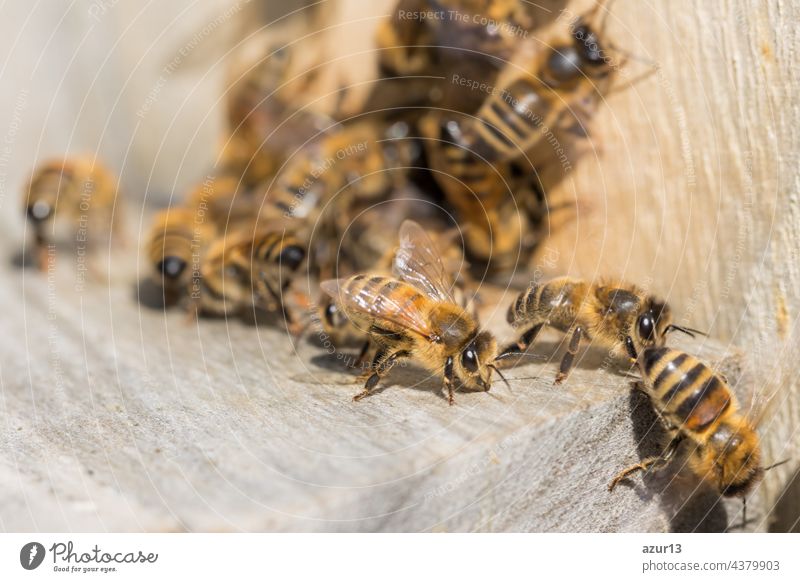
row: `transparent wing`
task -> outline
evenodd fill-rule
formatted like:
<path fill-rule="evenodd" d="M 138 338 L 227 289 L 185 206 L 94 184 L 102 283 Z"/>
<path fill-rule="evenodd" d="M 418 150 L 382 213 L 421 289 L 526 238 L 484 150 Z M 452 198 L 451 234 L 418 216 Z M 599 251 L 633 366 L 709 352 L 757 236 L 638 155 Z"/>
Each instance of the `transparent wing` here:
<path fill-rule="evenodd" d="M 408 294 L 404 293 L 388 294 L 367 286 L 354 292 L 347 284 L 348 279 L 326 280 L 320 284 L 321 289 L 341 305 L 345 314 L 355 312 L 367 315 L 377 320 L 378 325 L 383 321 L 416 333 L 425 337 L 431 337 L 433 333 L 431 327 L 415 302 L 408 301 Z"/>
<path fill-rule="evenodd" d="M 400 244 L 396 252 L 393 264 L 393 272 L 395 276 L 421 290 L 429 297 L 438 301 L 454 302 L 452 291 L 452 284 L 447 275 L 439 253 L 434 243 L 421 226 L 414 221 L 406 220 L 400 227 Z"/>
<path fill-rule="evenodd" d="M 787 396 L 782 386 L 789 386 L 788 381 L 776 384 L 772 381 L 752 376 L 753 380 L 741 391 L 741 411 L 754 426 L 759 426 L 766 418 L 770 417 L 775 413 L 775 409 Z M 766 377 L 772 379 L 773 375 L 765 374 Z M 776 371 L 776 375 L 780 376 L 780 372 Z"/>

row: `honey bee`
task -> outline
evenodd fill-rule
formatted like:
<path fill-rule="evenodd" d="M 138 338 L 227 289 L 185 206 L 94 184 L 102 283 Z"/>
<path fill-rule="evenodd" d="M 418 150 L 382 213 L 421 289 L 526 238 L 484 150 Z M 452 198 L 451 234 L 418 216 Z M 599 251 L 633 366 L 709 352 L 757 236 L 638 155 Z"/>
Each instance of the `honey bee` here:
<path fill-rule="evenodd" d="M 516 162 L 490 162 L 469 151 L 445 133 L 435 134 L 440 130 L 434 114 L 421 121 L 420 128 L 425 137 L 424 141 L 428 160 L 436 181 L 444 196 L 455 212 L 465 232 L 465 247 L 471 259 L 496 271 L 509 271 L 539 243 L 548 224 L 551 210 L 535 176 L 523 171 Z M 452 131 L 458 132 L 458 128 L 453 126 Z"/>
<path fill-rule="evenodd" d="M 431 372 L 442 377 L 449 403 L 453 405 L 456 380 L 466 388 L 485 391 L 490 390 L 493 370 L 502 376 L 495 366 L 497 343 L 492 333 L 480 329 L 475 319 L 465 310 L 457 305 L 441 259 L 435 252 L 432 241 L 421 227 L 413 221 L 405 221 L 400 230 L 400 246 L 393 264 L 394 277 L 375 274 L 360 274 L 347 279 L 323 281 L 321 288 L 336 301 L 348 318 L 368 335 L 377 348 L 363 390 L 353 398 L 359 400 L 372 394 L 381 378 L 401 359 L 408 358 L 418 362 Z"/>
<path fill-rule="evenodd" d="M 59 224 L 68 225 L 76 241 L 93 241 L 99 236 L 109 237 L 115 228 L 122 231 L 121 210 L 118 206 L 118 182 L 116 177 L 100 163 L 88 156 L 48 161 L 36 169 L 24 190 L 24 210 L 34 232 L 35 245 L 39 267 L 43 269 L 46 265 L 46 246 L 53 241 Z"/>
<path fill-rule="evenodd" d="M 765 470 L 761 465 L 760 442 L 753 423 L 741 412 L 736 398 L 724 378 L 706 364 L 686 353 L 665 347 L 650 346 L 640 351 L 637 361 L 644 381 L 638 385 L 647 394 L 663 421 L 671 431 L 672 439 L 662 456 L 646 459 L 620 472 L 610 483 L 609 490 L 613 490 L 618 483 L 638 471 L 646 471 L 664 467 L 673 458 L 682 440 L 689 440 L 694 446 L 689 455 L 689 467 L 694 474 L 712 484 L 722 496 L 744 498 L 761 479 Z"/>
<path fill-rule="evenodd" d="M 497 270 L 509 270 L 520 256 L 527 256 L 549 226 L 550 207 L 544 195 L 544 177 L 553 182 L 563 178 L 563 172 L 553 168 L 563 166 L 553 159 L 562 155 L 568 163 L 568 140 L 559 139 L 561 133 L 583 133 L 597 101 L 608 93 L 620 63 L 614 63 L 600 42 L 600 36 L 587 24 L 602 6 L 602 1 L 588 14 L 565 27 L 557 28 L 563 38 L 550 41 L 546 50 L 541 50 L 528 60 L 508 64 L 500 74 L 498 83 L 473 116 L 438 110 L 427 113 L 419 123 L 433 176 L 450 203 L 456 208 L 460 220 L 472 227 L 467 247 L 471 256 Z M 531 168 L 522 168 L 522 160 L 527 160 Z M 473 84 L 476 80 L 462 76 Z"/>
<path fill-rule="evenodd" d="M 264 203 L 263 194 L 257 189 L 249 189 L 235 176 L 223 174 L 219 176 L 209 176 L 189 193 L 184 203 L 185 207 L 193 210 L 196 216 L 196 221 L 210 224 L 216 232 L 221 234 L 229 230 L 235 230 L 239 224 L 252 225 Z"/>
<path fill-rule="evenodd" d="M 566 25 L 566 33 L 560 28 L 563 38 L 550 41 L 546 50 L 538 51 L 533 60 L 522 67 L 510 63 L 500 75 L 498 87 L 486 98 L 474 118 L 441 118 L 441 131 L 449 133 L 449 140 L 462 145 L 469 151 L 489 161 L 514 160 L 526 152 L 533 160 L 543 156 L 533 154 L 539 144 L 548 148 L 549 131 L 563 129 L 579 133 L 586 125 L 600 99 L 609 92 L 617 70 L 623 66 L 627 59 L 613 60 L 602 43 L 606 22 L 602 22 L 599 34 L 588 23 L 604 5 L 601 0 L 590 13 Z"/>
<path fill-rule="evenodd" d="M 258 211 L 259 203 L 249 202 L 245 194 L 237 196 L 238 180 L 231 176 L 210 176 L 189 193 L 183 205 L 171 207 L 156 213 L 146 243 L 147 256 L 155 281 L 161 285 L 170 303 L 187 293 L 193 280 L 198 278 L 203 255 L 216 236 L 242 223 L 251 223 Z"/>
<path fill-rule="evenodd" d="M 290 161 L 270 186 L 264 213 L 266 219 L 296 219 L 315 222 L 326 203 L 336 196 L 337 200 L 333 202 L 331 213 L 339 212 L 355 199 L 362 201 L 379 201 L 385 199 L 402 184 L 412 142 L 407 137 L 408 128 L 401 121 L 387 127 L 365 120 L 341 127 L 313 142 Z"/>
<path fill-rule="evenodd" d="M 198 286 L 192 293 L 192 306 L 196 313 L 223 316 L 244 313 L 245 310 L 257 307 L 272 311 L 280 311 L 290 331 L 296 332 L 298 323 L 284 302 L 284 293 L 304 261 L 306 252 L 302 242 L 291 233 L 269 227 L 244 227 L 217 239 L 210 247 L 201 264 Z"/>
<path fill-rule="evenodd" d="M 690 334 L 702 332 L 673 324 L 671 310 L 667 303 L 626 282 L 596 284 L 568 277 L 560 277 L 541 284 L 533 284 L 519 295 L 509 308 L 506 319 L 513 327 L 523 330 L 519 340 L 504 352 L 524 351 L 532 344 L 543 327 L 552 327 L 566 334 L 568 339 L 567 350 L 562 359 L 555 383 L 559 384 L 567 379 L 582 340 L 588 340 L 606 348 L 616 356 L 627 356 L 635 361 L 643 348 L 664 346 L 667 334 L 674 330 Z"/>
<path fill-rule="evenodd" d="M 314 78 L 314 74 L 310 72 L 294 83 L 289 83 L 289 70 L 295 56 L 291 48 L 286 46 L 271 46 L 266 49 L 267 55 L 240 72 L 230 88 L 227 103 L 227 119 L 229 134 L 224 141 L 221 156 L 225 172 L 237 176 L 245 188 L 253 188 L 273 176 L 285 161 L 287 153 L 301 145 L 331 124 L 330 117 L 297 105 L 298 97 L 302 96 Z"/>
<path fill-rule="evenodd" d="M 406 138 L 407 126 L 400 122 L 388 126 L 369 122 L 357 122 L 334 131 L 305 148 L 287 164 L 268 188 L 260 218 L 269 222 L 281 221 L 300 233 L 308 236 L 307 246 L 309 271 L 322 279 L 332 277 L 338 244 L 348 228 L 353 216 L 379 202 L 383 202 L 405 186 L 410 157 L 414 146 L 411 140 Z"/>
<path fill-rule="evenodd" d="M 146 251 L 155 281 L 160 284 L 164 291 L 166 300 L 171 303 L 188 293 L 193 278 L 199 276 L 199 270 L 202 253 L 213 238 L 215 231 L 209 223 L 198 221 L 195 210 L 178 206 L 160 211 L 156 214 L 147 240 Z"/>
<path fill-rule="evenodd" d="M 438 106 L 453 110 L 472 113 L 481 105 L 480 92 L 462 92 L 447 79 L 441 79 L 441 71 L 458 71 L 460 76 L 482 83 L 493 83 L 498 73 L 530 31 L 544 25 L 559 12 L 542 4 L 561 4 L 561 1 L 548 0 L 534 4 L 517 0 L 400 0 L 396 5 L 393 15 L 380 24 L 376 41 L 383 80 L 375 85 L 369 109 L 391 109 L 404 106 Z"/>
<path fill-rule="evenodd" d="M 386 232 L 398 229 L 398 223 L 393 212 L 373 212 L 368 215 L 367 228 L 359 236 L 346 238 L 341 241 L 342 253 L 354 259 L 353 264 L 361 266 L 359 270 L 370 269 L 375 274 L 390 275 L 399 246 L 395 245 L 386 248 Z M 477 320 L 476 305 L 479 299 L 474 291 L 476 284 L 472 281 L 467 272 L 469 266 L 465 259 L 460 245 L 456 241 L 459 231 L 455 229 L 450 229 L 443 232 L 429 231 L 433 251 L 441 260 L 448 278 L 453 281 L 452 292 L 456 303 L 465 309 L 470 310 Z M 368 348 L 369 341 L 366 332 L 352 323 L 331 296 L 325 295 L 320 301 L 319 318 L 324 332 L 337 346 L 356 339 L 364 342 L 364 354 Z M 343 265 L 339 260 L 339 273 Z M 356 225 L 352 230 L 358 230 Z"/>

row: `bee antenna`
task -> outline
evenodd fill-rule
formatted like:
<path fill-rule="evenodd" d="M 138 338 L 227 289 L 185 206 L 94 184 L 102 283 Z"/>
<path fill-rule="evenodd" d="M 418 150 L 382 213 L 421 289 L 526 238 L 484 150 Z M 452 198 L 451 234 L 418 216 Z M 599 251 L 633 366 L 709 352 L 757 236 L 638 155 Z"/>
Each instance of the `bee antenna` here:
<path fill-rule="evenodd" d="M 506 385 L 510 393 L 511 392 L 512 392 L 510 384 L 506 378 L 499 369 L 493 364 L 489 364 L 488 367 L 496 372 Z"/>
<path fill-rule="evenodd" d="M 679 331 L 691 337 L 695 337 L 695 335 L 699 335 L 707 337 L 708 333 L 692 328 L 680 326 L 673 324 L 671 324 L 666 327 L 664 334 L 669 333 L 672 331 Z"/>
<path fill-rule="evenodd" d="M 788 458 L 773 464 L 767 467 L 763 468 L 763 472 L 764 470 L 765 472 L 782 465 L 787 463 L 791 460 Z"/>
<path fill-rule="evenodd" d="M 658 63 L 654 60 L 643 57 L 621 48 L 610 42 L 609 41 L 608 47 L 615 52 L 621 54 L 627 59 L 647 65 L 653 69 L 657 69 Z M 647 74 L 653 74 L 652 72 Z"/>
<path fill-rule="evenodd" d="M 542 357 L 537 354 L 532 354 L 527 352 L 517 351 L 508 351 L 510 352 L 505 352 L 501 354 L 494 359 L 495 362 L 501 360 L 514 356 L 521 357 L 525 357 L 538 358 Z"/>

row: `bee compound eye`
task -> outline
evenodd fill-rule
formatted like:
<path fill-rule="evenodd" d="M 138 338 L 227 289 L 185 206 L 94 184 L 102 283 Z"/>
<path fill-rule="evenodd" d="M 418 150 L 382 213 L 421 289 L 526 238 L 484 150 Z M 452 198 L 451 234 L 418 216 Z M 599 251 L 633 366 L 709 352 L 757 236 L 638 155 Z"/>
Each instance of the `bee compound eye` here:
<path fill-rule="evenodd" d="M 305 257 L 305 251 L 302 247 L 295 245 L 286 247 L 282 250 L 279 256 L 279 261 L 281 265 L 284 265 L 293 270 L 297 269 Z"/>
<path fill-rule="evenodd" d="M 641 339 L 651 339 L 653 335 L 654 329 L 654 324 L 652 316 L 647 314 L 640 317 L 638 325 L 638 333 Z"/>
<path fill-rule="evenodd" d="M 35 222 L 40 222 L 48 218 L 51 213 L 51 208 L 50 204 L 42 200 L 38 200 L 28 207 L 27 212 L 29 218 Z"/>
<path fill-rule="evenodd" d="M 324 316 L 327 323 L 331 326 L 335 326 L 339 315 L 339 311 L 338 306 L 333 302 L 329 302 L 326 306 L 324 310 Z"/>
<path fill-rule="evenodd" d="M 173 256 L 163 258 L 165 259 L 157 265 L 157 269 L 162 273 L 164 277 L 171 279 L 175 279 L 179 277 L 186 267 L 187 263 L 181 258 Z"/>
<path fill-rule="evenodd" d="M 547 66 L 551 77 L 557 82 L 561 83 L 570 81 L 578 77 L 581 73 L 581 58 L 577 51 L 574 47 L 561 47 L 553 50 L 547 62 Z"/>
<path fill-rule="evenodd" d="M 467 371 L 474 373 L 478 371 L 478 361 L 477 354 L 474 348 L 470 346 L 462 352 L 462 364 Z"/>

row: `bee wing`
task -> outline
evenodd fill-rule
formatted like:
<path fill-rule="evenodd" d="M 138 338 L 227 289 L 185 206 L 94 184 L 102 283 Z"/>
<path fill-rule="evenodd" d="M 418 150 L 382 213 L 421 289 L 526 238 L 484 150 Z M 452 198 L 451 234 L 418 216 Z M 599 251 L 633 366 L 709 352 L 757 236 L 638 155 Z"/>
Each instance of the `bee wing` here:
<path fill-rule="evenodd" d="M 351 310 L 363 313 L 381 321 L 388 322 L 426 337 L 433 335 L 433 331 L 424 315 L 414 303 L 403 299 L 402 303 L 393 298 L 389 295 L 367 287 L 354 292 L 346 285 L 347 279 L 326 280 L 320 284 L 322 290 L 329 295 L 341 305 L 345 313 Z"/>
<path fill-rule="evenodd" d="M 452 285 L 446 272 L 438 250 L 431 239 L 419 224 L 411 220 L 405 220 L 400 229 L 400 244 L 395 254 L 393 265 L 393 274 L 397 277 L 422 291 L 433 300 L 454 303 Z"/>
<path fill-rule="evenodd" d="M 777 388 L 771 381 L 754 381 L 747 387 L 742 396 L 742 411 L 748 420 L 755 426 L 759 426 L 766 417 L 770 417 L 775 411 L 775 407 L 779 404 L 781 399 L 777 397 L 781 391 L 780 384 Z"/>

